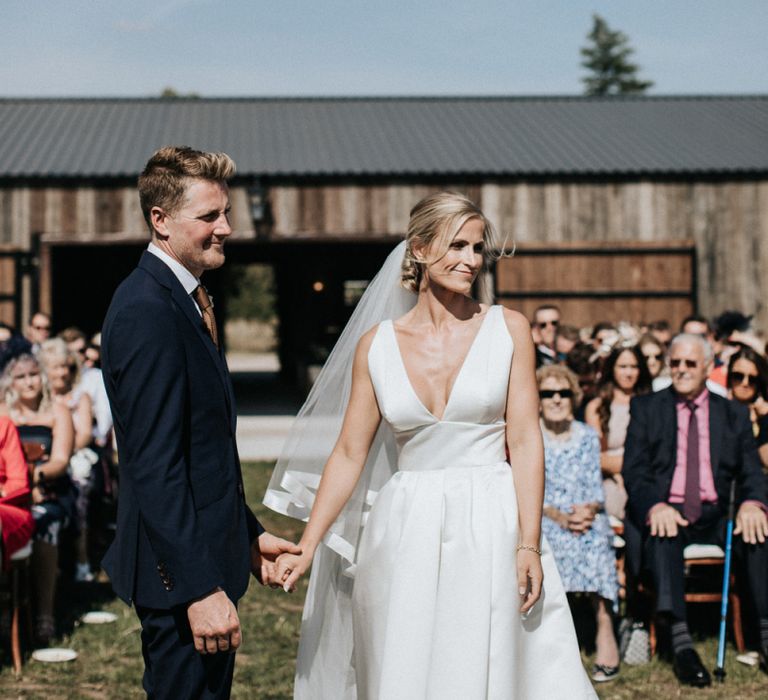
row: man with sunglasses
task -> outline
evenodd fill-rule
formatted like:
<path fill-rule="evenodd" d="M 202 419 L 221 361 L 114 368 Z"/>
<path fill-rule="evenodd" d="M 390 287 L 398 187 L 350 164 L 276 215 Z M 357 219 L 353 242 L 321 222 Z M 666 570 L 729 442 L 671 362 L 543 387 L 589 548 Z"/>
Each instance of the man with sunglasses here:
<path fill-rule="evenodd" d="M 532 330 L 536 351 L 536 367 L 556 363 L 556 337 L 561 318 L 559 307 L 549 304 L 538 307 L 534 312 L 532 323 Z"/>
<path fill-rule="evenodd" d="M 712 682 L 693 646 L 687 624 L 684 594 L 684 549 L 689 543 L 723 545 L 731 482 L 736 481 L 737 509 L 734 548 L 744 563 L 753 604 L 759 618 L 761 643 L 760 661 L 762 669 L 768 672 L 768 584 L 765 574 L 768 563 L 768 521 L 761 468 L 746 408 L 707 391 L 706 379 L 714 364 L 710 344 L 698 334 L 680 334 L 673 339 L 668 353 L 673 386 L 662 391 L 632 399 L 622 473 L 629 498 L 627 507 L 630 524 L 642 533 L 642 552 L 628 552 L 642 558 L 642 566 L 652 574 L 656 596 L 656 612 L 666 621 L 670 629 L 675 673 L 681 683 L 701 687 Z"/>

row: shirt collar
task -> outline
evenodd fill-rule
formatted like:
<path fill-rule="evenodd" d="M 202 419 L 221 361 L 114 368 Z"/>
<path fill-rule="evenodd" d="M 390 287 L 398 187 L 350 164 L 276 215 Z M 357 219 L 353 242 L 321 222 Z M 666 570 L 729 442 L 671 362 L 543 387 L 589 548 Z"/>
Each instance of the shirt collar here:
<path fill-rule="evenodd" d="M 693 401 L 697 408 L 701 408 L 709 398 L 709 392 L 707 388 L 706 387 Z M 684 405 L 688 403 L 688 400 L 680 396 L 677 396 L 678 405 Z"/>
<path fill-rule="evenodd" d="M 199 279 L 194 276 L 190 271 L 152 242 L 150 242 L 147 248 L 148 252 L 154 255 L 167 265 L 179 281 L 187 294 L 191 294 L 200 284 Z"/>

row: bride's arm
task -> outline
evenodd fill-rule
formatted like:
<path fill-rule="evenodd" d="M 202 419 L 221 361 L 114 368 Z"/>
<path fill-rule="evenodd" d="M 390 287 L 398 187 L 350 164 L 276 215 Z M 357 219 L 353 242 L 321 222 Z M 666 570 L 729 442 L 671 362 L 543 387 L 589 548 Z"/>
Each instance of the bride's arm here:
<path fill-rule="evenodd" d="M 279 560 L 274 580 L 288 590 L 293 590 L 298 579 L 309 567 L 316 549 L 330 527 L 336 519 L 353 492 L 361 473 L 380 422 L 381 416 L 368 369 L 368 354 L 376 329 L 374 328 L 362 337 L 356 349 L 352 370 L 352 383 L 349 401 L 339 437 L 325 465 L 311 513 L 299 545 L 302 555 L 282 555 Z"/>
<path fill-rule="evenodd" d="M 540 596 L 543 577 L 540 556 L 529 548 L 540 550 L 541 525 L 544 491 L 544 452 L 539 420 L 539 408 L 538 389 L 535 373 L 535 353 L 529 323 L 521 314 L 505 309 L 504 316 L 514 344 L 514 353 L 510 376 L 506 410 L 506 436 L 518 504 L 520 533 L 518 544 L 526 548 L 517 551 L 517 562 L 519 585 L 524 601 L 520 611 L 527 612 L 533 606 Z"/>

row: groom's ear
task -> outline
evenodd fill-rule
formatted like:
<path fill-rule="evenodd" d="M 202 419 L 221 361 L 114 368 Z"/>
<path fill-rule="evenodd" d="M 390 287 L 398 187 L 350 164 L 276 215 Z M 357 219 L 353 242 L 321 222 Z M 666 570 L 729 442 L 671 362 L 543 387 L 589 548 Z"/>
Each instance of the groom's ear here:
<path fill-rule="evenodd" d="M 153 231 L 153 235 L 156 237 L 164 240 L 168 238 L 167 226 L 168 218 L 169 218 L 166 212 L 161 208 L 157 206 L 153 206 L 150 211 L 149 216 Z"/>

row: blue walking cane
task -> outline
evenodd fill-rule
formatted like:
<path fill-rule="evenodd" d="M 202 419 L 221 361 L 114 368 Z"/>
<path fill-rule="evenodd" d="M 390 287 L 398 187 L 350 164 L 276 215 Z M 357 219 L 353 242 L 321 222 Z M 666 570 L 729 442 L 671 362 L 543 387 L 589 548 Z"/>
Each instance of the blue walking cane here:
<path fill-rule="evenodd" d="M 726 530 L 725 551 L 721 606 L 717 661 L 717 665 L 713 673 L 718 682 L 723 683 L 726 675 L 724 665 L 726 646 L 726 626 L 730 581 L 730 576 L 734 522 L 735 480 L 731 484 L 729 500 L 728 517 Z"/>

